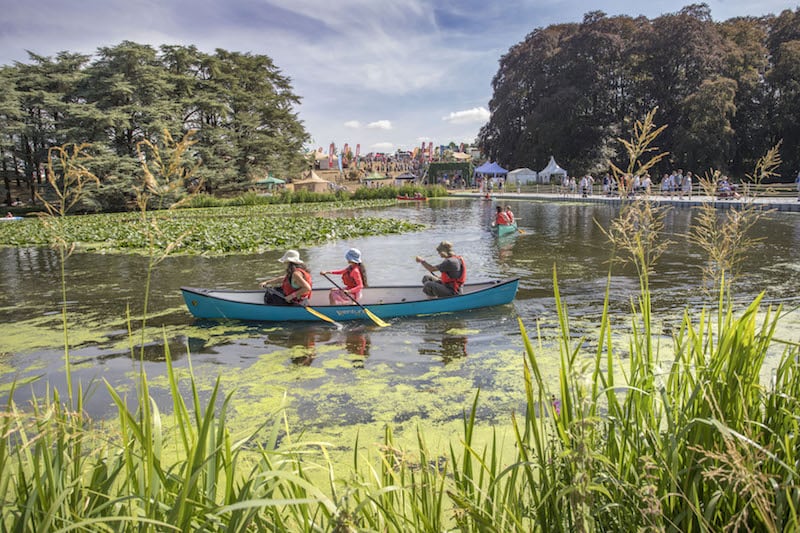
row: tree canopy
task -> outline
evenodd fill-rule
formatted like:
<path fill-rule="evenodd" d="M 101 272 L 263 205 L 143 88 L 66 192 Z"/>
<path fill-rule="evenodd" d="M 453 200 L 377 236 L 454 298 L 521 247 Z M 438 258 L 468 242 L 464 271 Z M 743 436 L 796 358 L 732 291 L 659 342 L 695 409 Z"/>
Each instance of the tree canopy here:
<path fill-rule="evenodd" d="M 90 143 L 93 154 L 90 170 L 100 179 L 100 187 L 90 196 L 97 210 L 120 210 L 127 204 L 134 180 L 140 180 L 141 173 L 136 147 L 140 142 L 160 143 L 166 135 L 178 139 L 191 132 L 196 143 L 190 156 L 202 163 L 194 176 L 212 190 L 240 187 L 254 176 L 294 173 L 305 167 L 301 149 L 308 136 L 294 109 L 301 99 L 294 94 L 289 81 L 267 56 L 217 50 L 212 54 L 201 53 L 193 46 L 162 46 L 158 48 L 126 41 L 115 46 L 100 48 L 94 57 L 63 52 L 52 58 L 29 53 L 29 62 L 0 68 L 0 146 L 6 191 L 12 179 L 30 186 L 31 194 L 41 182 L 49 148 L 70 143 Z"/>
<path fill-rule="evenodd" d="M 744 17 L 714 23 L 707 4 L 695 4 L 651 20 L 644 17 L 609 16 L 599 11 L 587 13 L 581 23 L 553 25 L 536 29 L 501 57 L 490 103 L 491 118 L 479 133 L 478 142 L 484 154 L 510 168 L 541 168 L 553 154 L 575 172 L 602 172 L 621 154 L 618 139 L 651 109 L 657 108 L 656 122 L 668 126 L 659 140 L 661 150 L 671 152 L 661 171 L 684 167 L 701 173 L 712 168 L 743 176 L 768 149 L 782 140 L 782 175 L 794 177 L 800 164 L 800 9 L 760 18 Z"/>

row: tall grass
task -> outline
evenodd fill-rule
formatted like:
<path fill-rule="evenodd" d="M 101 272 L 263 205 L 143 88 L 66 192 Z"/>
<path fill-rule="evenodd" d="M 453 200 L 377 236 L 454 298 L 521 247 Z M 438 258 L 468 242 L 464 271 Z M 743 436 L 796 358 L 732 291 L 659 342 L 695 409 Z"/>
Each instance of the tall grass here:
<path fill-rule="evenodd" d="M 186 382 L 176 376 L 168 348 L 164 356 L 173 406 L 163 414 L 151 396 L 146 374 L 141 370 L 134 398 L 125 398 L 106 383 L 117 410 L 117 419 L 98 424 L 82 413 L 86 390 L 68 379 L 69 403 L 54 388 L 22 410 L 11 395 L 0 422 L 0 530 L 5 531 L 387 531 L 573 532 L 612 531 L 800 531 L 800 352 L 798 342 L 774 337 L 783 309 L 764 305 L 761 295 L 745 306 L 733 307 L 723 267 L 716 297 L 694 316 L 688 310 L 669 341 L 653 325 L 648 276 L 657 267 L 659 218 L 644 203 L 633 202 L 608 233 L 616 257 L 635 263 L 641 284 L 626 327 L 610 316 L 609 281 L 593 342 L 573 337 L 566 302 L 561 298 L 556 270 L 553 280 L 558 337 L 529 336 L 523 320 L 518 321 L 524 342 L 519 383 L 525 406 L 507 427 L 494 427 L 488 439 L 477 438 L 480 392 L 463 417 L 463 433 L 443 451 L 430 449 L 420 428 L 415 446 L 402 450 L 387 426 L 381 445 L 364 447 L 356 440 L 349 472 L 339 478 L 326 443 L 294 442 L 290 422 L 279 405 L 256 430 L 236 435 L 227 418 L 232 392 L 222 398 L 218 379 L 208 398 L 201 399 L 191 369 Z M 541 360 L 559 358 L 559 378 L 553 382 L 542 371 Z M 778 360 L 768 382 L 761 381 L 769 358 Z M 65 336 L 65 366 L 69 375 L 68 340 Z"/>

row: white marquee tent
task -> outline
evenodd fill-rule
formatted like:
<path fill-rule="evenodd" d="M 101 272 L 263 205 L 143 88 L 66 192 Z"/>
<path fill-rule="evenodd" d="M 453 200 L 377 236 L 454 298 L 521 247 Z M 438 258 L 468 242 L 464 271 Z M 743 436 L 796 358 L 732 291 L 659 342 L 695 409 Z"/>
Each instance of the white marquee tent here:
<path fill-rule="evenodd" d="M 520 185 L 533 183 L 537 183 L 537 172 L 534 171 L 528 168 L 519 168 L 509 172 L 506 179 L 506 183 L 509 185 Z"/>
<path fill-rule="evenodd" d="M 567 171 L 557 164 L 553 156 L 551 156 L 549 163 L 545 168 L 538 173 L 538 178 L 540 183 L 550 183 L 554 178 L 558 180 L 567 175 Z"/>

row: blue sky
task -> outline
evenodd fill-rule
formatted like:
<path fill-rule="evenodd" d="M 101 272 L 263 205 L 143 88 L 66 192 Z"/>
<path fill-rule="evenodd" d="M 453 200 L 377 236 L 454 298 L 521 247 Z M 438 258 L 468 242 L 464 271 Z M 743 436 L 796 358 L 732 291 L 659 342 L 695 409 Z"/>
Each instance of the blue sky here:
<path fill-rule="evenodd" d="M 608 15 L 655 16 L 675 12 L 692 2 L 613 0 L 595 3 L 576 0 L 510 0 L 502 3 L 482 0 L 341 0 L 158 0 L 0 0 L 0 65 L 28 61 L 27 50 L 49 57 L 62 50 L 91 54 L 99 47 L 116 45 L 125 40 L 156 46 L 164 44 L 193 45 L 210 54 L 217 48 L 270 56 L 303 99 L 297 113 L 313 139 L 308 148 L 361 144 L 362 153 L 412 148 L 423 143 L 471 142 L 487 120 L 492 78 L 497 70 L 499 58 L 534 29 L 556 23 L 580 21 L 586 12 L 600 10 Z M 747 15 L 758 16 L 798 8 L 798 0 L 726 0 L 707 2 L 716 21 Z"/>

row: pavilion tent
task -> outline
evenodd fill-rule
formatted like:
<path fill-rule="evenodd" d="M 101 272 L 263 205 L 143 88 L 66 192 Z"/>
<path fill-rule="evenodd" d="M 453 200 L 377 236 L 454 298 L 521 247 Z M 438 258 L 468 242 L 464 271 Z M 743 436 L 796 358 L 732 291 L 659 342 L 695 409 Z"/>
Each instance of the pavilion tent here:
<path fill-rule="evenodd" d="M 265 178 L 254 182 L 259 185 L 265 185 L 270 186 L 285 184 L 285 180 L 280 179 L 272 177 L 273 176 L 269 176 Z"/>
<path fill-rule="evenodd" d="M 528 168 L 519 168 L 509 172 L 506 179 L 506 184 L 515 184 L 520 185 L 525 184 L 536 183 L 537 179 L 537 172 L 534 171 Z"/>
<path fill-rule="evenodd" d="M 417 179 L 417 176 L 415 174 L 408 172 L 403 173 L 394 177 L 394 184 L 398 186 L 407 185 L 414 183 Z"/>
<path fill-rule="evenodd" d="M 549 163 L 545 168 L 538 173 L 538 181 L 541 183 L 550 183 L 554 178 L 559 180 L 567 175 L 567 171 L 557 164 L 553 156 L 551 156 Z"/>
<path fill-rule="evenodd" d="M 321 178 L 313 171 L 304 172 L 302 179 L 297 181 L 292 181 L 293 189 L 294 191 L 301 190 L 307 190 L 313 192 L 326 192 L 330 190 L 332 183 Z"/>
<path fill-rule="evenodd" d="M 507 170 L 503 168 L 495 162 L 487 162 L 482 165 L 478 167 L 474 171 L 476 175 L 481 174 L 485 176 L 489 176 L 490 175 L 494 177 L 499 176 L 504 176 L 508 174 Z"/>

